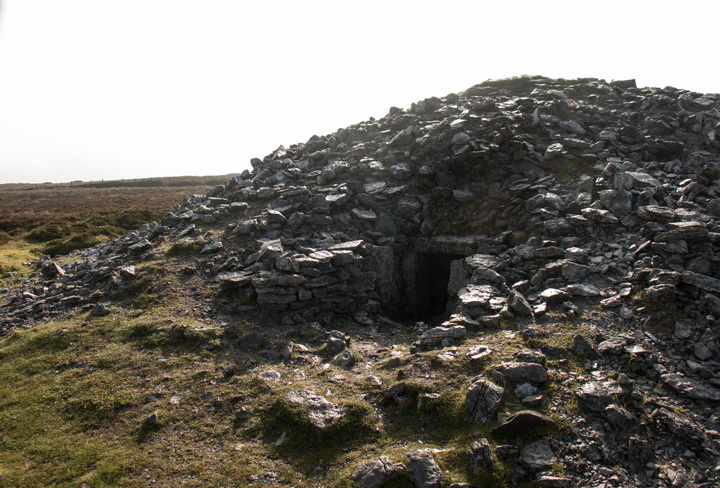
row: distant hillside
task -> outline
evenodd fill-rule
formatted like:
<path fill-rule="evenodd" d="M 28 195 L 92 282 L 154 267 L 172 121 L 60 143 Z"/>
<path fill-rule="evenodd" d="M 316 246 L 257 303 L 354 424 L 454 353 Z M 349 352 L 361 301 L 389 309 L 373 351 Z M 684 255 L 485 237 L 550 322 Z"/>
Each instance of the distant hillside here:
<path fill-rule="evenodd" d="M 172 187 L 195 186 L 215 186 L 223 183 L 241 173 L 232 173 L 225 175 L 193 176 L 179 176 L 125 179 L 115 180 L 85 181 L 78 181 L 54 183 L 55 182 L 35 183 L 12 183 L 0 184 L 0 191 L 15 190 L 43 189 L 67 187 L 105 188 L 128 187 Z"/>

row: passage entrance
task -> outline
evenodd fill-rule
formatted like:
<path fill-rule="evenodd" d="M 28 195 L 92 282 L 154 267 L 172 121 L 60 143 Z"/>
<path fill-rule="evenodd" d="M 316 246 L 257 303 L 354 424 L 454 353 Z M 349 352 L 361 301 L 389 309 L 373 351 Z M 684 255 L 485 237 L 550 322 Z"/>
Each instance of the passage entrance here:
<path fill-rule="evenodd" d="M 450 266 L 453 261 L 464 257 L 460 255 L 441 253 L 407 253 L 403 261 L 403 278 L 408 308 L 406 312 L 409 317 L 420 320 L 444 314 L 446 310 L 449 296 L 447 289 L 450 276 Z"/>

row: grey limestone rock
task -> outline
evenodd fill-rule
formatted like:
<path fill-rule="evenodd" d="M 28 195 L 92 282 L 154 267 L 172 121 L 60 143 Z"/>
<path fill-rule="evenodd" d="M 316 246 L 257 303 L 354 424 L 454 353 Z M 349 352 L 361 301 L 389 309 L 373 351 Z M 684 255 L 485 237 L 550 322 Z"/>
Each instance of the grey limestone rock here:
<path fill-rule="evenodd" d="M 131 279 L 135 278 L 136 274 L 136 268 L 133 264 L 128 266 L 122 266 L 118 268 L 118 272 L 120 276 L 126 279 Z"/>
<path fill-rule="evenodd" d="M 267 218 L 268 222 L 272 223 L 276 223 L 284 225 L 287 221 L 287 219 L 281 212 L 271 209 L 267 211 Z"/>
<path fill-rule="evenodd" d="M 480 440 L 472 442 L 466 452 L 471 471 L 476 475 L 484 471 L 492 472 L 494 468 L 494 459 L 492 455 L 492 451 L 488 439 L 482 438 Z"/>
<path fill-rule="evenodd" d="M 480 307 L 492 310 L 498 310 L 502 308 L 501 304 L 505 302 L 504 296 L 501 300 L 502 295 L 498 289 L 489 285 L 468 285 L 461 289 L 458 296 L 463 306 L 468 307 Z"/>
<path fill-rule="evenodd" d="M 540 427 L 552 426 L 556 423 L 551 417 L 532 410 L 524 410 L 515 413 L 491 431 L 492 436 L 510 436 L 517 435 L 535 428 Z"/>
<path fill-rule="evenodd" d="M 533 471 L 536 471 L 550 467 L 556 460 L 555 454 L 548 442 L 544 440 L 540 440 L 528 445 L 521 451 L 520 458 L 521 463 L 523 464 Z"/>
<path fill-rule="evenodd" d="M 454 340 L 463 337 L 468 333 L 465 327 L 461 325 L 455 325 L 450 327 L 436 327 L 429 329 L 422 334 L 420 340 L 421 344 L 428 345 L 440 342 L 444 340 Z"/>
<path fill-rule="evenodd" d="M 333 359 L 332 364 L 339 367 L 346 369 L 351 369 L 355 365 L 356 361 L 354 355 L 349 350 L 345 350 L 339 354 Z"/>
<path fill-rule="evenodd" d="M 201 249 L 200 254 L 209 254 L 214 253 L 220 251 L 223 247 L 223 243 L 220 241 L 212 241 L 207 244 Z"/>
<path fill-rule="evenodd" d="M 578 396 L 583 406 L 592 411 L 602 412 L 608 405 L 621 401 L 624 393 L 622 389 L 618 383 L 611 380 L 601 382 L 588 382 L 581 386 L 577 391 Z"/>
<path fill-rule="evenodd" d="M 516 397 L 520 399 L 523 399 L 527 397 L 535 395 L 537 393 L 538 389 L 529 383 L 522 383 L 517 385 L 514 392 Z"/>
<path fill-rule="evenodd" d="M 109 314 L 110 312 L 107 307 L 104 303 L 99 303 L 94 306 L 92 311 L 92 315 L 95 316 L 104 316 Z"/>
<path fill-rule="evenodd" d="M 503 388 L 485 379 L 477 377 L 471 383 L 467 390 L 465 404 L 467 408 L 469 421 L 476 424 L 483 424 L 489 421 L 497 409 L 504 392 Z"/>
<path fill-rule="evenodd" d="M 617 336 L 619 337 L 613 337 L 601 342 L 598 346 L 598 353 L 602 355 L 610 354 L 613 355 L 618 355 L 622 353 L 624 346 L 629 342 L 626 338 Z"/>
<path fill-rule="evenodd" d="M 511 310 L 515 313 L 522 315 L 526 315 L 533 316 L 533 307 L 521 293 L 515 290 L 511 290 L 510 292 L 508 304 Z"/>
<path fill-rule="evenodd" d="M 702 383 L 693 379 L 682 376 L 678 374 L 669 373 L 661 376 L 662 381 L 667 385 L 681 394 L 689 398 L 699 400 L 703 400 L 720 401 L 720 389 Z"/>
<path fill-rule="evenodd" d="M 534 363 L 542 365 L 546 364 L 547 356 L 541 350 L 528 349 L 519 351 L 515 354 L 515 358 L 519 361 L 525 363 Z"/>
<path fill-rule="evenodd" d="M 605 208 L 617 216 L 621 216 L 629 213 L 632 207 L 632 195 L 630 192 L 623 189 L 613 189 L 609 190 L 604 190 L 598 193 Z"/>
<path fill-rule="evenodd" d="M 143 426 L 153 428 L 151 427 L 156 427 L 159 423 L 159 416 L 157 412 L 153 412 L 153 413 L 144 419 L 142 423 Z"/>
<path fill-rule="evenodd" d="M 691 420 L 687 415 L 670 410 L 671 409 L 663 408 L 658 412 L 658 417 L 662 418 L 662 422 L 666 425 L 672 433 L 689 442 L 694 443 L 701 443 L 705 441 L 705 435 L 701 427 Z"/>
<path fill-rule="evenodd" d="M 151 249 L 152 249 L 152 245 L 147 239 L 143 239 L 138 242 L 129 246 L 127 250 L 134 254 L 141 254 Z"/>
<path fill-rule="evenodd" d="M 543 383 L 548 380 L 547 372 L 543 366 L 537 363 L 515 362 L 510 362 L 506 363 L 501 363 L 497 368 L 505 377 L 512 381 L 521 382 Z"/>
<path fill-rule="evenodd" d="M 406 471 L 406 466 L 401 463 L 394 463 L 388 456 L 381 456 L 378 460 L 374 460 L 358 465 L 351 479 L 356 482 L 359 488 L 373 488 L 381 486 L 390 480 L 398 474 Z"/>
<path fill-rule="evenodd" d="M 619 225 L 620 221 L 613 213 L 607 210 L 592 208 L 584 208 L 581 212 L 586 219 L 594 221 L 603 224 Z"/>
<path fill-rule="evenodd" d="M 534 484 L 542 488 L 570 488 L 573 484 L 573 479 L 563 476 L 559 476 L 551 474 L 545 473 L 538 473 L 534 481 Z"/>
<path fill-rule="evenodd" d="M 584 336 L 580 334 L 573 335 L 573 353 L 579 356 L 584 356 L 592 350 L 592 346 L 589 342 Z"/>
<path fill-rule="evenodd" d="M 715 293 L 720 293 L 720 280 L 714 278 L 689 271 L 684 271 L 681 276 L 681 282 L 694 286 L 703 290 Z"/>
<path fill-rule="evenodd" d="M 41 269 L 43 277 L 47 279 L 54 279 L 65 275 L 65 271 L 57 263 L 50 261 L 42 263 Z"/>
<path fill-rule="evenodd" d="M 414 450 L 407 454 L 409 461 L 409 466 L 412 472 L 412 477 L 415 488 L 441 488 L 444 478 L 442 471 L 440 467 L 432 454 L 429 450 Z"/>
<path fill-rule="evenodd" d="M 266 338 L 264 334 L 256 333 L 248 333 L 243 335 L 238 338 L 237 343 L 239 348 L 244 351 L 248 351 L 258 349 L 262 345 Z"/>
<path fill-rule="evenodd" d="M 325 398 L 306 390 L 292 390 L 285 396 L 288 401 L 305 407 L 308 411 L 308 419 L 311 425 L 316 428 L 322 430 L 334 424 L 347 414 L 347 407 L 332 403 Z"/>
<path fill-rule="evenodd" d="M 626 431 L 638 425 L 638 419 L 625 408 L 625 407 L 614 404 L 609 404 L 604 411 L 605 415 L 610 423 L 622 431 Z"/>
<path fill-rule="evenodd" d="M 570 282 L 576 282 L 580 281 L 588 276 L 592 272 L 592 268 L 588 266 L 571 262 L 567 262 L 563 264 L 561 273 L 563 278 Z"/>

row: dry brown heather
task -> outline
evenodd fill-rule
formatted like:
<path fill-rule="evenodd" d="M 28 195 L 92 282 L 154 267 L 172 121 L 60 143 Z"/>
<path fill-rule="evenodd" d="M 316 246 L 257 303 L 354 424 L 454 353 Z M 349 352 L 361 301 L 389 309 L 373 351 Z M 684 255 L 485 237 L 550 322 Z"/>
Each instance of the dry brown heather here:
<path fill-rule="evenodd" d="M 122 235 L 129 230 L 158 219 L 188 195 L 207 192 L 211 188 L 228 180 L 232 175 L 218 176 L 157 178 L 83 183 L 8 184 L 0 185 L 0 272 L 23 271 L 22 263 L 43 254 L 59 255 Z"/>

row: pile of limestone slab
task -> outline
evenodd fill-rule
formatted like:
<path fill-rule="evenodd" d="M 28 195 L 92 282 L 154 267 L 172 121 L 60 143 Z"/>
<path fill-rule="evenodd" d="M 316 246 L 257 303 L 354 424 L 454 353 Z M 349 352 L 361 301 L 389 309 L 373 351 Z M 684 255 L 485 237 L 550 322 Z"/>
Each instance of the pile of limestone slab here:
<path fill-rule="evenodd" d="M 288 324 L 321 320 L 329 314 L 350 314 L 362 321 L 373 312 L 416 318 L 445 308 L 455 313 L 455 321 L 470 327 L 496 320 L 498 314 L 538 315 L 557 305 L 572 310 L 573 300 L 591 298 L 629 318 L 632 312 L 624 305 L 639 295 L 648 300 L 672 300 L 719 310 L 716 250 L 720 209 L 719 103 L 716 97 L 675 89 L 637 89 L 633 81 L 607 83 L 597 79 L 561 80 L 526 77 L 476 85 L 463 93 L 416 102 L 409 110 L 392 108 L 388 114 L 288 148 L 281 147 L 262 160 L 252 159 L 253 169 L 204 195 L 190 196 L 158 222 L 82 253 L 84 258 L 59 270 L 46 262 L 42 277 L 19 293 L 4 297 L 3 327 L 8 328 L 43 315 L 87 303 L 102 284 L 117 277 L 168 239 L 187 246 L 196 245 L 220 291 L 244 295 L 262 310 L 278 313 Z M 447 267 L 450 275 L 438 280 L 435 276 Z"/>

